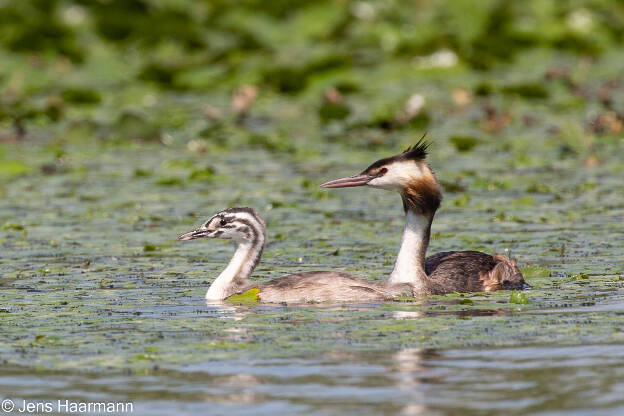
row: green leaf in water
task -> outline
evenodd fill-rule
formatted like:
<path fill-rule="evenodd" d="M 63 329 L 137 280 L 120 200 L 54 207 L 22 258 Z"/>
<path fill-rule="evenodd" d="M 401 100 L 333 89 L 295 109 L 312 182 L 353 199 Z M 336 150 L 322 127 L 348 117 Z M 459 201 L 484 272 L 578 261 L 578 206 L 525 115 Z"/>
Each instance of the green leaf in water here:
<path fill-rule="evenodd" d="M 24 226 L 20 224 L 12 223 L 8 222 L 4 224 L 3 224 L 1 228 L 1 230 L 15 230 L 19 231 L 24 230 Z"/>
<path fill-rule="evenodd" d="M 116 135 L 123 139 L 127 139 L 156 140 L 160 138 L 160 131 L 158 126 L 145 116 L 139 113 L 129 111 L 125 111 L 114 124 L 114 130 Z"/>
<path fill-rule="evenodd" d="M 450 138 L 451 142 L 459 152 L 467 152 L 471 150 L 480 143 L 476 138 L 467 136 L 455 136 Z"/>
<path fill-rule="evenodd" d="M 589 279 L 589 275 L 585 273 L 581 272 L 580 274 L 574 275 L 572 279 L 575 280 L 585 280 Z"/>
<path fill-rule="evenodd" d="M 135 355 L 134 360 L 138 361 L 149 360 L 147 361 L 152 361 L 158 359 L 158 358 L 156 355 L 144 353 L 139 353 Z"/>
<path fill-rule="evenodd" d="M 454 181 L 450 181 L 440 180 L 439 181 L 445 191 L 451 193 L 455 193 L 464 192 L 466 191 L 466 187 L 461 184 L 458 179 Z"/>
<path fill-rule="evenodd" d="M 531 266 L 527 267 L 521 268 L 521 271 L 525 278 L 531 278 L 550 277 L 550 271 L 549 269 L 537 266 Z"/>
<path fill-rule="evenodd" d="M 339 103 L 334 103 L 326 102 L 320 107 L 319 112 L 319 117 L 323 122 L 327 122 L 333 120 L 342 120 L 346 118 L 350 113 L 350 109 L 346 105 Z"/>
<path fill-rule="evenodd" d="M 179 178 L 173 177 L 166 177 L 158 180 L 156 182 L 157 185 L 166 186 L 179 186 L 183 185 L 183 181 Z"/>
<path fill-rule="evenodd" d="M 191 180 L 200 181 L 206 181 L 214 179 L 215 171 L 212 167 L 205 167 L 207 168 L 193 170 L 189 175 L 189 179 Z"/>
<path fill-rule="evenodd" d="M 5 177 L 10 177 L 23 175 L 31 172 L 32 168 L 20 161 L 16 160 L 11 160 L 7 161 L 3 161 L 0 164 L 0 177 L 4 176 Z"/>
<path fill-rule="evenodd" d="M 143 169 L 137 168 L 136 170 L 135 168 L 134 175 L 136 177 L 145 177 L 150 176 L 152 175 L 152 171 L 147 169 Z"/>
<path fill-rule="evenodd" d="M 147 252 L 153 252 L 158 250 L 156 249 L 158 249 L 156 245 L 149 244 L 145 244 L 144 247 L 144 251 Z"/>
<path fill-rule="evenodd" d="M 239 294 L 235 294 L 226 299 L 228 302 L 241 304 L 242 303 L 257 303 L 259 300 L 259 296 L 260 290 L 257 288 L 252 288 L 243 293 Z"/>
<path fill-rule="evenodd" d="M 527 98 L 547 98 L 549 94 L 542 84 L 535 83 L 524 83 L 520 84 L 515 84 L 504 86 L 502 89 L 502 93 L 510 95 L 518 95 Z"/>
<path fill-rule="evenodd" d="M 461 195 L 458 198 L 453 201 L 454 205 L 460 207 L 464 207 L 468 205 L 471 200 L 471 198 L 469 194 L 465 193 Z"/>
<path fill-rule="evenodd" d="M 512 292 L 509 299 L 509 303 L 522 304 L 528 304 L 529 300 L 527 294 L 521 291 L 512 291 Z"/>
<path fill-rule="evenodd" d="M 62 91 L 62 96 L 65 101 L 75 104 L 98 104 L 101 100 L 101 96 L 99 92 L 95 90 L 84 88 L 69 88 Z"/>

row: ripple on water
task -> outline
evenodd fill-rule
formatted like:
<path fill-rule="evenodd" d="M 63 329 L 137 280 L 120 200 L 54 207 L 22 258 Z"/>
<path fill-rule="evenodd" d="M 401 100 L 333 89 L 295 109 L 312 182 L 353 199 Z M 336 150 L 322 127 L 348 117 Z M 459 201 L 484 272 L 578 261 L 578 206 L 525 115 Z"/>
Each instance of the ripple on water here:
<path fill-rule="evenodd" d="M 264 359 L 207 361 L 175 370 L 158 370 L 149 375 L 83 375 L 55 373 L 33 376 L 17 369 L 0 376 L 0 387 L 7 397 L 44 400 L 59 397 L 69 397 L 75 400 L 133 400 L 138 414 L 194 414 L 208 411 L 236 415 L 259 414 L 424 414 L 481 414 L 494 411 L 512 415 L 552 415 L 567 414 L 563 409 L 569 409 L 572 414 L 614 415 L 624 408 L 624 345 L 590 345 L 586 346 L 440 350 L 404 349 L 393 352 L 373 352 L 343 353 L 285 359 Z"/>

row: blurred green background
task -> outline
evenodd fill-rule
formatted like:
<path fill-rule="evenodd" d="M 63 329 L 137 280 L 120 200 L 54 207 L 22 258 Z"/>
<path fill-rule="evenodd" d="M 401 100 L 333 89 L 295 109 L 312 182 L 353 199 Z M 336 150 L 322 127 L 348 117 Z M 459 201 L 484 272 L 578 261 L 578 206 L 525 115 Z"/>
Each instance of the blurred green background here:
<path fill-rule="evenodd" d="M 549 157 L 581 157 L 588 165 L 599 163 L 599 138 L 621 137 L 623 119 L 622 82 L 624 26 L 624 1 L 614 0 L 533 0 L 520 2 L 496 0 L 273 1 L 119 0 L 5 0 L 0 2 L 0 141 L 42 139 L 64 143 L 74 140 L 101 141 L 159 141 L 167 145 L 183 144 L 198 152 L 242 146 L 260 147 L 276 152 L 319 154 L 324 142 L 339 142 L 354 148 L 399 148 L 429 130 L 430 137 L 464 152 L 501 134 L 523 139 L 517 145 L 506 143 L 506 150 L 517 150 L 516 160 L 526 159 L 526 143 L 548 139 Z"/>

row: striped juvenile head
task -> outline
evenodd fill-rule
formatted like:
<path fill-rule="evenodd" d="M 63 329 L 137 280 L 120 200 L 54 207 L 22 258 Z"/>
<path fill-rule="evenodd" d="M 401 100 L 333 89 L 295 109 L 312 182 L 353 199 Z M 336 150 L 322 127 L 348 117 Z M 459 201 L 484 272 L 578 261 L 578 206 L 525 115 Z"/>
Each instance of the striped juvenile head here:
<path fill-rule="evenodd" d="M 187 233 L 180 235 L 176 240 L 185 241 L 201 238 L 215 238 L 231 240 L 238 244 L 264 242 L 265 226 L 264 221 L 255 209 L 243 207 L 235 207 L 220 212 L 214 215 L 200 226 L 196 229 Z"/>

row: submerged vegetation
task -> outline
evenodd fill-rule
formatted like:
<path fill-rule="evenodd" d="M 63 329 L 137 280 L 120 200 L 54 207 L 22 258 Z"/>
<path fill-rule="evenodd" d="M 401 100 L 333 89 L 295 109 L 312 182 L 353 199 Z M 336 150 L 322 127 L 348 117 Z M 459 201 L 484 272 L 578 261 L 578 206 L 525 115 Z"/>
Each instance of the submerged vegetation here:
<path fill-rule="evenodd" d="M 246 404 L 239 401 L 250 388 L 259 413 L 355 412 L 374 395 L 356 389 L 387 383 L 383 412 L 400 413 L 393 400 L 409 402 L 387 374 L 404 374 L 411 390 L 447 391 L 445 403 L 432 391 L 415 400 L 441 412 L 479 414 L 482 409 L 464 401 L 467 388 L 480 398 L 488 378 L 496 381 L 490 403 L 519 399 L 515 392 L 502 392 L 498 382 L 534 386 L 533 402 L 520 404 L 510 415 L 590 405 L 568 396 L 587 387 L 557 391 L 580 374 L 595 372 L 593 355 L 608 363 L 592 402 L 611 410 L 624 407 L 623 400 L 604 392 L 622 390 L 623 296 L 624 168 L 624 3 L 609 0 L 531 1 L 204 1 L 177 0 L 43 1 L 0 1 L 0 368 L 5 376 L 0 382 L 9 397 L 58 398 L 52 383 L 33 394 L 29 373 L 80 384 L 72 388 L 89 396 L 89 383 L 126 373 L 127 391 L 109 390 L 109 397 L 155 399 L 143 390 L 143 377 L 169 388 L 166 400 L 221 402 L 223 414 Z M 328 179 L 361 171 L 371 162 L 414 143 L 425 131 L 432 142 L 430 161 L 446 192 L 432 229 L 431 251 L 473 249 L 515 256 L 532 291 L 458 294 L 423 299 L 405 298 L 378 305 L 261 305 L 252 292 L 219 306 L 204 304 L 204 291 L 232 255 L 227 245 L 176 244 L 175 237 L 206 215 L 230 206 L 253 206 L 268 220 L 269 244 L 254 277 L 262 280 L 303 270 L 342 270 L 372 279 L 384 279 L 392 268 L 403 220 L 400 200 L 390 193 L 360 191 L 328 192 L 316 186 Z M 310 385 L 326 387 L 328 398 L 347 379 L 354 383 L 341 402 L 306 396 Z M 510 365 L 493 377 L 488 371 L 493 348 Z M 292 379 L 265 368 L 286 363 L 296 370 Z M 454 378 L 439 365 L 442 359 L 459 360 Z M 261 389 L 268 380 L 279 385 L 279 398 Z M 527 365 L 537 350 L 548 364 Z M 342 379 L 325 379 L 328 362 Z M 483 367 L 462 367 L 464 355 Z M 431 370 L 401 366 L 418 361 Z M 435 372 L 416 381 L 418 370 Z M 560 373 L 550 370 L 553 362 L 561 362 Z"/>

